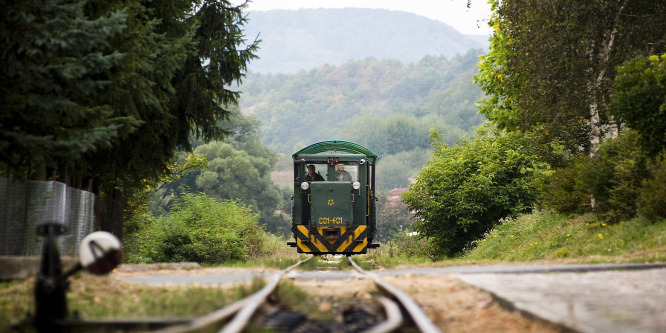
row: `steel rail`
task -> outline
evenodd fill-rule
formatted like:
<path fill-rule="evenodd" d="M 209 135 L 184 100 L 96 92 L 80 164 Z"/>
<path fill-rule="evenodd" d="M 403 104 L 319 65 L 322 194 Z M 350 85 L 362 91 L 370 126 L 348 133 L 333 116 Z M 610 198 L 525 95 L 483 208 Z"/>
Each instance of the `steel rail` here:
<path fill-rule="evenodd" d="M 403 318 L 402 313 L 398 304 L 392 300 L 384 296 L 377 297 L 377 299 L 385 309 L 387 319 L 383 322 L 379 324 L 369 328 L 368 330 L 363 331 L 363 333 L 379 333 L 392 332 L 398 329 L 403 323 Z"/>
<path fill-rule="evenodd" d="M 350 263 L 361 273 L 373 279 L 376 286 L 384 293 L 390 297 L 395 299 L 399 302 L 403 309 L 407 312 L 421 332 L 426 333 L 439 333 L 441 332 L 433 323 L 411 297 L 402 291 L 385 282 L 381 281 L 377 275 L 366 271 L 356 264 L 351 257 L 348 257 Z"/>
<path fill-rule="evenodd" d="M 257 310 L 275 290 L 283 277 L 287 272 L 312 258 L 312 256 L 307 259 L 302 260 L 291 266 L 283 270 L 274 276 L 270 283 L 256 293 L 246 298 L 247 302 L 233 318 L 233 319 L 218 332 L 222 333 L 237 333 L 243 331 L 248 326 L 249 321 Z"/>
<path fill-rule="evenodd" d="M 218 332 L 241 332 L 248 324 L 249 320 L 260 305 L 264 303 L 266 299 L 277 287 L 280 281 L 286 273 L 303 263 L 313 258 L 309 257 L 308 259 L 302 260 L 274 275 L 270 283 L 257 292 L 251 295 L 233 303 L 202 317 L 192 320 L 189 324 L 169 327 L 155 332 L 160 333 L 180 333 L 200 331 L 209 326 L 227 319 L 233 316 L 233 319 Z"/>

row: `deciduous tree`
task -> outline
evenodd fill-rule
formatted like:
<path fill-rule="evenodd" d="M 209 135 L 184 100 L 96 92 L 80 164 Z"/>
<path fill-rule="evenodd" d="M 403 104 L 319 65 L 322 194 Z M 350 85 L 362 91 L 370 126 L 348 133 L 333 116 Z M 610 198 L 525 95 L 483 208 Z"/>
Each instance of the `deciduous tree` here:
<path fill-rule="evenodd" d="M 544 135 L 564 140 L 575 154 L 581 147 L 592 156 L 596 154 L 601 137 L 607 132 L 613 136 L 617 136 L 617 127 L 607 109 L 611 98 L 610 88 L 616 76 L 615 68 L 626 60 L 642 54 L 651 54 L 666 47 L 666 21 L 662 20 L 666 12 L 666 3 L 646 0 L 637 1 L 619 0 L 610 1 L 602 0 L 584 1 L 562 0 L 547 1 L 535 0 L 513 0 L 509 1 L 493 1 L 493 15 L 491 19 L 495 32 L 491 40 L 491 52 L 482 59 L 476 80 L 488 97 L 480 104 L 481 112 L 501 128 L 507 129 L 538 130 Z"/>

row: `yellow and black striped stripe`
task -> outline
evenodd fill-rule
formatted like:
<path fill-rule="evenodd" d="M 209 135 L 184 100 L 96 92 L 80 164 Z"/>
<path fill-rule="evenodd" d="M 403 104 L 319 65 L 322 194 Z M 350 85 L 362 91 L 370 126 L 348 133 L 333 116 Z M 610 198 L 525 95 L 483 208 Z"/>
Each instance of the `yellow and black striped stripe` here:
<path fill-rule="evenodd" d="M 367 226 L 363 225 L 344 226 L 334 227 L 340 229 L 340 235 L 333 239 L 328 239 L 324 237 L 324 229 L 331 228 L 327 226 L 315 226 L 309 227 L 305 225 L 298 225 L 296 231 L 296 242 L 298 253 L 329 254 L 358 254 L 367 253 Z"/>

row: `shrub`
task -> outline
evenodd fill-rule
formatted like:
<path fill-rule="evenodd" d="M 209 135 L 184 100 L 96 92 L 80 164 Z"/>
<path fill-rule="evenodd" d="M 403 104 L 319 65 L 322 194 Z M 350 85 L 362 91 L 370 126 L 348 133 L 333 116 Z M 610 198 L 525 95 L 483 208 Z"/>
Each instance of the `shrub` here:
<path fill-rule="evenodd" d="M 388 256 L 422 257 L 429 257 L 429 244 L 426 239 L 419 239 L 418 237 L 409 235 L 405 232 L 395 233 L 393 237 L 385 246 L 388 250 Z M 430 259 L 436 259 L 435 257 Z"/>
<path fill-rule="evenodd" d="M 539 198 L 535 183 L 547 169 L 527 147 L 529 138 L 516 134 L 502 134 L 487 128 L 480 128 L 477 137 L 461 139 L 456 146 L 449 147 L 439 139 L 438 133 L 433 133 L 433 159 L 424 167 L 416 178 L 416 181 L 403 196 L 403 201 L 415 215 L 415 228 L 419 233 L 419 237 L 428 238 L 434 251 L 431 256 L 445 255 L 452 256 L 461 251 L 469 243 L 480 238 L 501 219 L 529 211 Z"/>
<path fill-rule="evenodd" d="M 657 221 L 666 219 L 666 154 L 662 152 L 662 156 L 658 159 L 649 163 L 648 170 L 651 176 L 643 181 L 640 191 L 637 206 L 638 215 L 652 221 Z"/>
<path fill-rule="evenodd" d="M 585 189 L 581 187 L 580 176 L 580 166 L 590 159 L 585 156 L 578 156 L 570 160 L 570 164 L 564 168 L 555 170 L 542 185 L 541 190 L 543 194 L 541 204 L 543 206 L 558 212 L 568 214 L 581 214 L 590 210 L 590 204 L 591 196 Z"/>
<path fill-rule="evenodd" d="M 255 258 L 261 254 L 265 238 L 264 230 L 258 225 L 258 216 L 249 208 L 232 201 L 219 202 L 202 194 L 192 194 L 186 193 L 177 201 L 170 215 L 157 218 L 148 217 L 147 223 L 127 241 L 132 244 L 127 246 L 129 262 L 170 262 L 191 261 L 211 264 Z"/>
<path fill-rule="evenodd" d="M 641 187 L 641 182 L 647 175 L 645 168 L 646 159 L 637 147 L 637 136 L 635 132 L 630 132 L 614 140 L 607 140 L 600 147 L 598 156 L 591 158 L 580 156 L 571 158 L 569 166 L 554 172 L 549 178 L 542 189 L 543 195 L 542 205 L 561 213 L 575 213 L 594 212 L 600 214 L 606 221 L 615 222 L 636 216 L 637 200 Z M 593 197 L 595 206 L 590 203 Z"/>

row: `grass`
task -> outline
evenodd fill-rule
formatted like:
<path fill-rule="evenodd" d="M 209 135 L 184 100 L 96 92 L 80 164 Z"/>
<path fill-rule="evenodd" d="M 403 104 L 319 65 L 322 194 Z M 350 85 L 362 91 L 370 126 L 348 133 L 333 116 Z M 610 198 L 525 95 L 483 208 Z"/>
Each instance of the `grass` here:
<path fill-rule="evenodd" d="M 572 217 L 544 212 L 538 212 L 528 215 L 524 215 L 515 220 L 507 220 L 493 229 L 482 239 L 477 241 L 473 249 L 463 255 L 461 259 L 475 261 L 525 262 L 539 260 L 560 260 L 580 262 L 655 262 L 666 261 L 666 220 L 654 222 L 641 218 L 637 218 L 615 224 L 609 224 L 591 214 Z"/>
<path fill-rule="evenodd" d="M 405 238 L 390 241 L 385 244 L 381 244 L 380 248 L 369 249 L 367 254 L 359 256 L 357 262 L 364 270 L 381 268 L 389 269 L 404 265 L 410 265 L 432 263 L 432 260 L 422 253 L 425 252 L 425 240 L 419 240 L 413 237 L 403 237 Z M 363 262 L 372 262 L 370 266 L 364 266 Z"/>
<path fill-rule="evenodd" d="M 155 287 L 126 283 L 107 277 L 101 277 L 84 274 L 80 274 L 70 279 L 70 289 L 67 295 L 68 307 L 71 315 L 76 311 L 82 320 L 149 318 L 190 318 L 202 316 L 243 297 L 263 287 L 264 279 L 255 279 L 250 284 L 236 286 L 235 288 L 223 289 L 215 287 L 192 286 L 172 287 Z M 34 303 L 33 290 L 35 279 L 32 278 L 18 281 L 4 282 L 0 284 L 0 332 L 8 331 L 8 327 L 24 319 L 29 313 L 34 312 Z"/>

